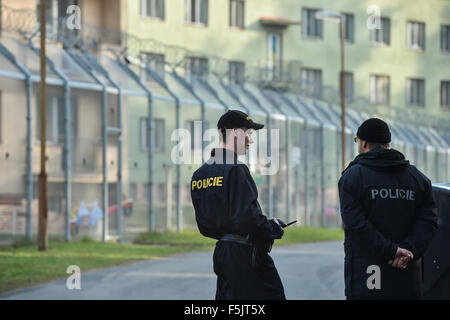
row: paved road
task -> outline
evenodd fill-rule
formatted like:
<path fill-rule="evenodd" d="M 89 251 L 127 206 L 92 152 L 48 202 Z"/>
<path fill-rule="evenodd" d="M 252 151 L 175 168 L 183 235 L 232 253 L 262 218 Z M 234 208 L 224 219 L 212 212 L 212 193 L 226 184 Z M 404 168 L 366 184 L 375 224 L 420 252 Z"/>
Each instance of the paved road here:
<path fill-rule="evenodd" d="M 85 272 L 81 271 L 81 290 L 67 290 L 66 285 L 66 279 L 56 280 L 47 284 L 19 290 L 0 297 L 0 299 L 143 299 L 160 300 L 173 299 L 177 300 L 192 299 L 214 299 L 215 291 L 216 277 L 212 269 L 212 252 L 195 252 L 197 253 L 180 254 L 165 258 L 143 261 L 124 266 L 116 267 Z M 293 245 L 273 248 L 271 255 L 275 262 L 283 282 L 287 299 L 344 299 L 343 263 L 344 259 L 342 242 L 326 242 L 322 243 Z"/>

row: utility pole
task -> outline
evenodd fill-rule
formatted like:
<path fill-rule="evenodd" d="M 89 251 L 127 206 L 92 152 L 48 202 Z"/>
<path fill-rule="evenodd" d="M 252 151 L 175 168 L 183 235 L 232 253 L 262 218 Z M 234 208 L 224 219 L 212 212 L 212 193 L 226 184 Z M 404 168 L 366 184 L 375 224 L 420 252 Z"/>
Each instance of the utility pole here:
<path fill-rule="evenodd" d="M 39 176 L 39 209 L 38 232 L 38 251 L 46 251 L 48 244 L 48 236 L 47 223 L 48 217 L 47 194 L 46 154 L 46 45 L 46 5 L 45 0 L 40 0 L 40 116 L 40 121 L 41 163 L 41 168 Z"/>

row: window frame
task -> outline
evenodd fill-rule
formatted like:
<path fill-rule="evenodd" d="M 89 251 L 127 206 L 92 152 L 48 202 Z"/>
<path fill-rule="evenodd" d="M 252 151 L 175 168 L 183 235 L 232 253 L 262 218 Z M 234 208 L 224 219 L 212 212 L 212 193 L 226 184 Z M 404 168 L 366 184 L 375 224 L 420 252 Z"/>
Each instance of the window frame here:
<path fill-rule="evenodd" d="M 440 33 L 440 48 L 441 52 L 446 53 L 450 53 L 450 25 L 441 24 Z M 446 30 L 445 33 L 446 36 L 446 40 L 444 40 L 444 30 Z M 447 48 L 444 48 L 444 43 L 446 43 Z"/>
<path fill-rule="evenodd" d="M 185 22 L 189 25 L 204 27 L 207 27 L 209 23 L 209 0 L 185 0 Z M 202 14 L 202 5 L 203 5 L 206 4 L 206 7 L 205 12 L 206 10 L 205 22 L 201 22 Z M 192 5 L 193 1 L 195 4 L 195 17 L 192 16 Z M 198 17 L 198 22 L 197 20 Z"/>
<path fill-rule="evenodd" d="M 409 50 L 417 52 L 424 52 L 426 49 L 426 27 L 424 22 L 410 20 L 405 23 L 407 23 L 406 28 L 406 46 Z M 410 43 L 410 40 L 414 40 L 413 42 L 416 40 L 419 41 L 417 47 L 415 43 Z M 410 37 L 410 30 L 412 29 L 416 29 L 417 27 L 417 30 L 413 30 L 413 33 Z M 420 46 L 420 40 L 423 40 L 423 47 Z M 423 30 L 423 34 L 421 38 L 421 36 L 420 31 Z M 414 31 L 417 31 L 417 36 L 415 36 Z M 423 29 L 419 28 L 423 26 Z M 412 38 L 416 38 L 418 39 L 410 39 Z"/>
<path fill-rule="evenodd" d="M 145 0 L 141 0 L 141 18 L 149 19 L 154 20 L 161 21 L 165 21 L 165 4 L 166 4 L 165 0 Z M 147 5 L 147 1 L 151 1 L 152 5 L 151 7 L 154 7 L 155 12 L 155 16 L 149 15 L 148 14 Z M 163 2 L 162 3 L 161 7 L 162 13 L 162 17 L 158 16 L 158 12 L 157 7 L 158 9 L 157 2 L 159 1 Z"/>
<path fill-rule="evenodd" d="M 440 83 L 440 107 L 443 109 L 450 110 L 450 80 L 441 80 Z M 444 96 L 444 85 L 447 87 L 445 97 L 447 101 L 447 104 L 443 104 Z"/>
<path fill-rule="evenodd" d="M 230 61 L 228 62 L 229 66 L 229 82 L 230 84 L 241 85 L 245 82 L 245 62 L 241 61 Z"/>
<path fill-rule="evenodd" d="M 391 93 L 390 84 L 390 77 L 389 75 L 381 74 L 371 74 L 370 76 L 370 80 L 369 87 L 370 85 L 370 90 L 369 95 L 370 93 L 369 101 L 371 105 L 385 105 L 390 106 L 390 91 Z M 387 87 L 386 85 L 387 91 L 386 97 L 387 102 L 382 101 L 380 102 L 378 91 L 378 80 L 382 78 L 386 78 L 387 80 Z M 373 86 L 374 85 L 375 85 L 375 91 L 374 89 L 375 95 L 374 99 L 372 98 Z M 371 80 L 374 78 L 375 79 L 375 83 Z"/>
<path fill-rule="evenodd" d="M 306 95 L 309 96 L 316 98 L 321 98 L 322 96 L 323 91 L 322 89 L 323 85 L 322 78 L 322 69 L 311 68 L 307 67 L 302 67 L 300 71 L 301 85 L 301 90 L 305 90 L 306 88 Z M 310 82 L 308 75 L 313 75 L 313 82 Z M 318 81 L 319 86 L 317 87 L 316 85 Z M 307 80 L 307 83 L 305 84 L 304 80 Z M 303 77 L 305 73 L 306 77 Z M 312 90 L 309 88 L 313 88 Z"/>
<path fill-rule="evenodd" d="M 309 21 L 308 17 L 308 13 L 309 13 L 313 12 L 315 16 L 316 12 L 321 10 L 322 9 L 318 9 L 303 7 L 305 8 L 302 8 L 301 18 L 302 24 L 302 34 L 303 38 L 308 39 L 323 39 L 324 30 L 323 26 L 323 22 L 321 19 L 317 19 L 313 16 L 314 21 L 318 21 L 318 24 L 314 24 L 314 30 L 319 30 L 320 35 L 312 35 L 308 34 L 308 27 L 311 23 Z"/>
<path fill-rule="evenodd" d="M 229 0 L 229 27 L 233 29 L 244 30 L 245 28 L 245 1 L 243 0 Z M 233 4 L 235 4 L 235 12 L 233 12 Z M 241 15 L 239 18 L 239 11 L 241 11 Z M 234 14 L 235 14 L 235 18 L 233 19 Z M 234 24 L 232 23 L 235 22 Z"/>
<path fill-rule="evenodd" d="M 166 139 L 165 128 L 166 126 L 164 118 L 153 118 L 153 136 L 152 134 L 153 142 L 152 151 L 160 153 L 165 152 L 165 137 Z M 148 152 L 149 150 L 148 136 L 147 132 L 148 120 L 149 118 L 145 116 L 141 116 L 139 119 L 139 151 L 144 152 Z M 160 136 L 163 136 L 158 139 L 157 135 L 158 133 L 158 128 L 162 128 L 161 129 Z M 142 130 L 144 129 L 143 124 L 145 122 L 145 131 L 143 134 Z M 161 125 L 160 127 L 157 126 L 157 123 Z M 162 145 L 157 145 L 160 143 Z M 145 140 L 143 139 L 145 136 Z"/>
<path fill-rule="evenodd" d="M 355 22 L 354 24 L 355 19 L 354 15 L 355 14 L 342 12 L 342 15 L 344 15 L 345 28 L 345 32 L 344 39 L 346 43 L 354 43 L 355 41 Z M 351 25 L 351 29 L 347 28 L 347 17 L 351 17 Z M 351 39 L 347 39 L 347 36 L 348 30 L 351 30 Z M 338 34 L 340 33 L 339 31 Z"/>
<path fill-rule="evenodd" d="M 370 41 L 372 45 L 379 46 L 389 46 L 391 45 L 390 41 L 391 25 L 391 21 L 390 17 L 388 17 L 382 16 L 381 18 L 380 16 L 381 29 L 371 29 L 370 32 Z M 382 38 L 381 42 L 377 40 L 377 31 L 382 31 L 378 34 L 381 34 Z M 385 32 L 386 28 L 385 28 L 387 24 L 388 28 L 388 30 L 389 31 Z"/>
<path fill-rule="evenodd" d="M 406 80 L 405 91 L 406 105 L 408 106 L 412 106 L 425 107 L 425 79 L 421 78 L 407 78 Z M 422 99 L 420 99 L 420 95 L 422 92 Z M 415 92 L 414 88 L 416 88 L 418 92 Z M 417 99 L 419 101 L 416 101 L 416 97 Z"/>

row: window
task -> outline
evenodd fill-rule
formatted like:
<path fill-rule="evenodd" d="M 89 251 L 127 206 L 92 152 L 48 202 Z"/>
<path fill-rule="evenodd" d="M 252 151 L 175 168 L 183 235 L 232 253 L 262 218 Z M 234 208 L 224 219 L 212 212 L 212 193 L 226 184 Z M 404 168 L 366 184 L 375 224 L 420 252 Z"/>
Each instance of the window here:
<path fill-rule="evenodd" d="M 205 25 L 209 24 L 208 23 L 208 0 L 185 0 L 186 2 L 186 22 L 189 23 Z"/>
<path fill-rule="evenodd" d="M 302 68 L 301 71 L 301 90 L 305 95 L 318 98 L 321 97 L 321 91 L 322 83 L 321 70 L 316 69 Z"/>
<path fill-rule="evenodd" d="M 153 152 L 164 152 L 165 132 L 165 119 L 160 119 L 154 118 L 153 121 L 152 144 Z M 147 117 L 144 118 L 140 118 L 140 151 L 148 151 L 149 148 L 147 136 L 148 137 L 147 129 L 148 119 Z"/>
<path fill-rule="evenodd" d="M 443 107 L 450 108 L 450 81 L 441 81 L 441 106 Z"/>
<path fill-rule="evenodd" d="M 232 84 L 242 84 L 244 83 L 245 71 L 245 63 L 241 62 L 234 61 L 230 61 L 229 64 L 229 82 Z"/>
<path fill-rule="evenodd" d="M 244 10 L 245 2 L 242 0 L 230 0 L 230 27 L 235 27 L 240 29 L 244 29 Z"/>
<path fill-rule="evenodd" d="M 162 20 L 164 20 L 164 0 L 141 0 L 141 16 L 143 17 L 156 18 Z"/>
<path fill-rule="evenodd" d="M 192 80 L 192 77 L 202 77 L 207 75 L 209 70 L 208 61 L 208 59 L 206 58 L 192 57 L 188 57 L 187 59 L 186 74 L 186 78 Z"/>
<path fill-rule="evenodd" d="M 416 22 L 408 22 L 407 25 L 407 47 L 413 50 L 425 50 L 425 25 L 424 23 Z"/>
<path fill-rule="evenodd" d="M 442 25 L 441 28 L 441 50 L 448 52 L 450 52 L 450 26 L 448 25 Z"/>
<path fill-rule="evenodd" d="M 389 76 L 375 75 L 370 76 L 370 104 L 384 104 L 389 105 L 390 85 L 389 80 Z"/>
<path fill-rule="evenodd" d="M 303 36 L 307 37 L 322 38 L 322 20 L 318 19 L 315 18 L 315 13 L 319 10 L 313 9 L 303 9 L 302 14 L 302 28 Z"/>
<path fill-rule="evenodd" d="M 344 15 L 345 33 L 345 40 L 349 42 L 354 42 L 354 15 L 352 14 L 342 14 Z"/>
<path fill-rule="evenodd" d="M 425 101 L 425 91 L 424 89 L 425 85 L 425 81 L 422 79 L 407 79 L 406 82 L 406 104 L 409 105 L 424 106 L 425 104 L 424 99 Z"/>
<path fill-rule="evenodd" d="M 141 53 L 141 59 L 145 66 L 149 69 L 154 72 L 162 79 L 164 79 L 164 74 L 165 56 L 161 54 L 147 53 Z M 143 80 L 148 81 L 153 81 L 153 78 L 145 71 L 147 70 L 142 70 L 142 76 Z"/>
<path fill-rule="evenodd" d="M 354 92 L 353 87 L 354 89 L 353 80 L 353 73 L 349 72 L 344 72 L 344 76 L 345 94 L 345 100 L 352 103 L 354 95 Z M 339 76 L 340 78 L 340 73 Z"/>
<path fill-rule="evenodd" d="M 71 30 L 66 28 L 61 28 L 60 27 L 58 31 L 58 19 L 67 17 L 67 8 L 72 5 L 78 5 L 78 0 L 44 0 L 46 5 L 46 29 L 48 33 L 56 34 L 60 32 L 59 37 L 77 36 L 79 30 L 75 28 Z M 36 0 L 37 7 L 36 16 L 38 23 L 40 20 L 40 4 L 42 0 Z"/>
<path fill-rule="evenodd" d="M 64 106 L 64 98 L 65 97 L 49 93 L 46 100 L 47 105 L 46 110 L 46 141 L 51 144 L 63 144 L 65 140 Z M 71 133 L 72 137 L 76 136 L 76 131 L 77 115 L 76 111 L 77 107 L 75 98 L 71 97 L 70 105 L 71 113 Z M 40 140 L 41 134 L 40 127 L 41 123 L 40 112 L 40 94 L 36 94 L 37 100 L 36 106 L 37 108 L 36 116 L 37 114 L 36 121 L 37 139 Z"/>
<path fill-rule="evenodd" d="M 371 33 L 371 41 L 373 44 L 390 45 L 390 20 L 389 18 L 381 17 L 380 21 L 381 27 L 381 29 L 372 29 L 370 35 Z"/>

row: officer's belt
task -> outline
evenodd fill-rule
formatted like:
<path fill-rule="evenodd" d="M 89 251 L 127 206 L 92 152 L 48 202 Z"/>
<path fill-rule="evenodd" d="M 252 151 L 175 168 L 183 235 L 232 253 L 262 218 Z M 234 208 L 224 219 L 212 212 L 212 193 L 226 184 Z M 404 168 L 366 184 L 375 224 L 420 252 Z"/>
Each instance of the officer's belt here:
<path fill-rule="evenodd" d="M 227 241 L 239 243 L 249 245 L 251 245 L 251 243 L 249 240 L 249 236 L 244 237 L 240 235 L 229 234 L 225 234 L 219 239 L 222 241 Z"/>

